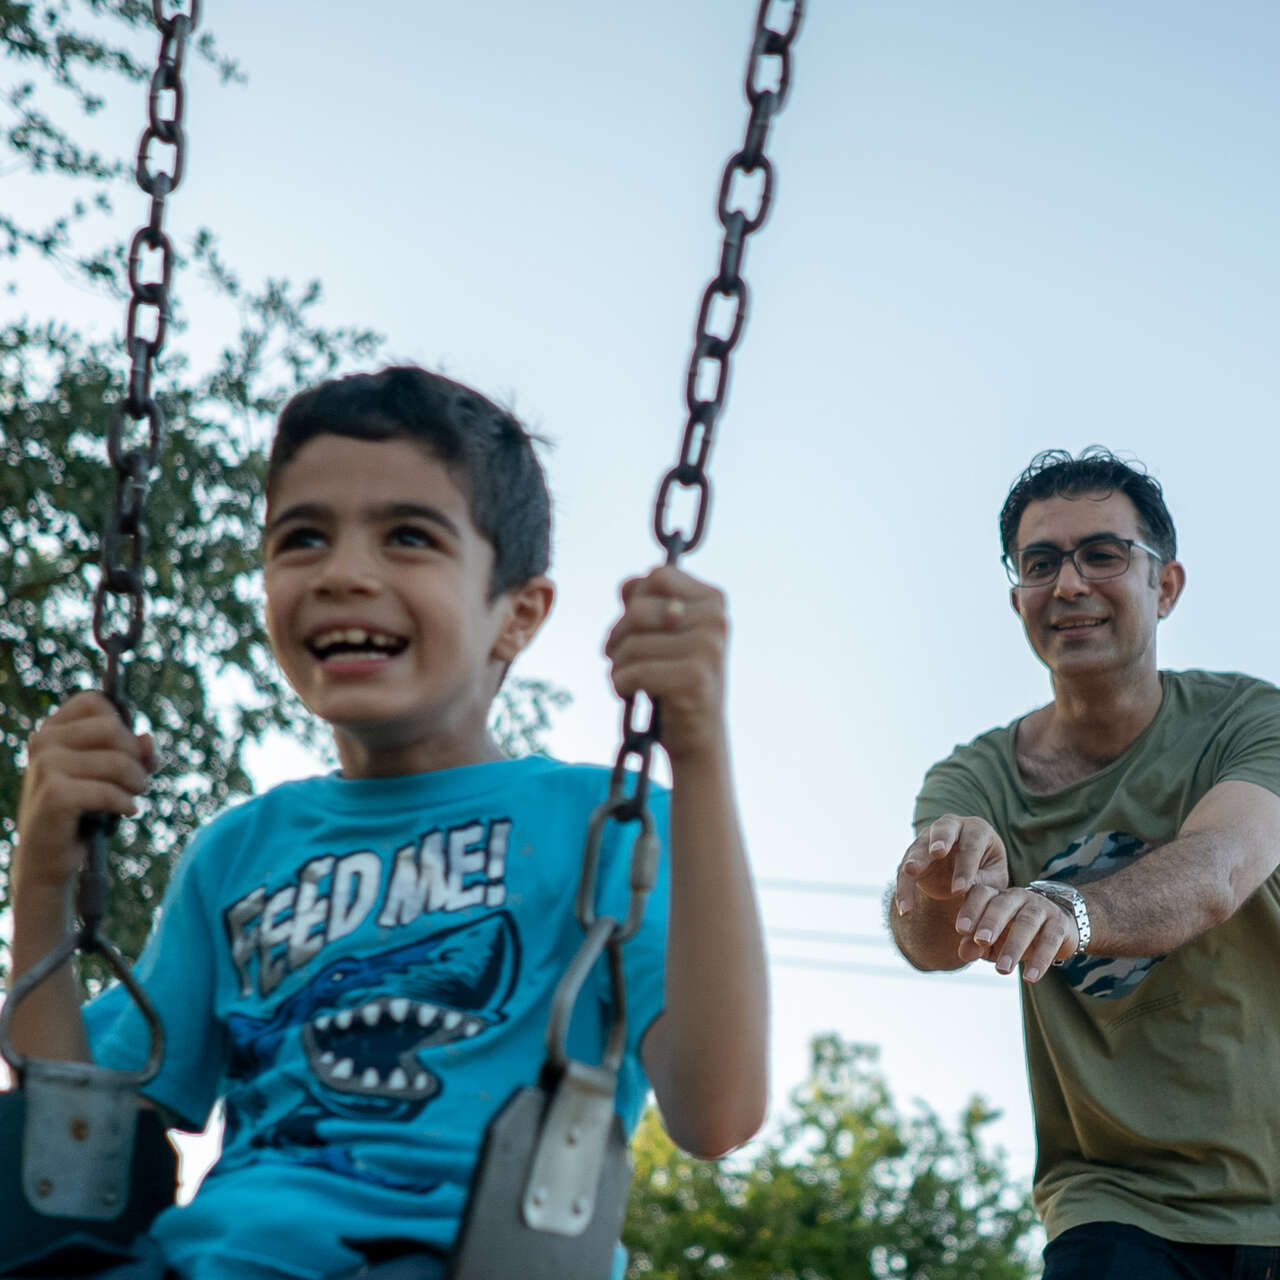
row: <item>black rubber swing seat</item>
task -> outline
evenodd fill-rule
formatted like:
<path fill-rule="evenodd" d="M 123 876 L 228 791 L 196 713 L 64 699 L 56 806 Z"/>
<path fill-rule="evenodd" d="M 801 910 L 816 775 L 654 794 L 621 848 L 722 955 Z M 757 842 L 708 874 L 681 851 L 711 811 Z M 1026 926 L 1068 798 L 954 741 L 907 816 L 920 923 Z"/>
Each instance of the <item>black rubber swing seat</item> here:
<path fill-rule="evenodd" d="M 128 1200 L 119 1216 L 105 1220 L 72 1218 L 43 1214 L 31 1206 L 22 1182 L 25 1098 L 20 1089 L 0 1094 L 0 1218 L 0 1276 L 89 1274 L 126 1258 L 129 1244 L 147 1229 L 160 1211 L 174 1203 L 177 1185 L 177 1155 L 168 1140 L 159 1114 L 153 1110 L 139 1111 Z"/>

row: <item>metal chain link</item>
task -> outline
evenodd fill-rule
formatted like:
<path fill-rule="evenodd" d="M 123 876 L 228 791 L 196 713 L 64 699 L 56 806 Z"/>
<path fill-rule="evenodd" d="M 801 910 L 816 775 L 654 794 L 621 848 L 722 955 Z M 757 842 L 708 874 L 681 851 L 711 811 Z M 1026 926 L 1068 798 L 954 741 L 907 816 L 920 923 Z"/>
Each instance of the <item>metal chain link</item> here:
<path fill-rule="evenodd" d="M 148 123 L 140 142 L 135 177 L 151 203 L 147 222 L 132 237 L 128 262 L 130 296 L 126 311 L 125 346 L 130 362 L 127 396 L 112 408 L 107 435 L 107 455 L 116 477 L 115 497 L 102 534 L 101 574 L 94 594 L 92 632 L 106 660 L 101 689 L 128 723 L 130 715 L 123 687 L 123 659 L 139 645 L 145 620 L 146 500 L 153 471 L 160 460 L 165 423 L 151 386 L 154 361 L 165 343 L 174 250 L 162 227 L 165 201 L 181 180 L 185 162 L 183 62 L 188 38 L 199 21 L 200 0 L 190 0 L 191 10 L 165 17 L 162 0 L 152 0 L 152 13 L 161 41 L 148 99 Z M 80 826 L 89 848 L 77 888 L 78 933 L 69 935 L 16 981 L 0 1012 L 0 1054 L 21 1079 L 27 1061 L 10 1039 L 12 1016 L 19 1004 L 78 951 L 100 955 L 136 1005 L 149 1029 L 149 1049 L 145 1064 L 139 1071 L 103 1072 L 137 1087 L 156 1076 L 164 1055 L 164 1031 L 154 1007 L 114 945 L 100 931 L 109 900 L 108 838 L 116 823 L 113 816 L 98 813 L 85 815 Z M 172 171 L 154 170 L 150 151 L 155 142 L 173 147 Z M 158 279 L 144 280 L 143 253 L 160 253 Z M 141 441 L 127 439 L 126 419 L 147 423 Z M 146 309 L 153 313 L 151 336 L 140 334 L 140 314 Z M 171 94 L 171 112 L 165 114 L 165 94 Z"/>
<path fill-rule="evenodd" d="M 719 188 L 716 211 L 724 233 L 718 270 L 703 292 L 696 323 L 694 344 L 686 379 L 687 418 L 677 462 L 660 481 L 654 508 L 653 528 L 671 566 L 700 543 L 705 531 L 711 493 L 707 466 L 715 425 L 726 400 L 731 357 L 744 331 L 748 307 L 748 289 L 741 272 L 747 237 L 760 229 L 767 217 L 773 197 L 774 171 L 765 150 L 771 123 L 786 101 L 791 81 L 791 50 L 803 17 L 804 0 L 790 0 L 790 19 L 783 31 L 767 24 L 772 9 L 785 9 L 787 0 L 760 0 L 745 78 L 745 94 L 751 108 L 743 146 L 728 159 Z M 595 921 L 594 892 L 604 830 L 610 821 L 641 824 L 632 853 L 629 910 L 625 921 L 616 926 L 610 945 L 615 947 L 636 933 L 656 874 L 657 842 L 647 800 L 652 753 L 660 732 L 659 706 L 651 705 L 647 723 L 638 724 L 636 698 L 624 699 L 621 744 L 611 777 L 608 797 L 591 817 L 576 905 L 578 920 L 588 930 Z M 694 489 L 698 504 L 690 533 L 668 527 L 667 510 L 674 488 Z M 712 326 L 712 314 L 718 297 L 734 307 L 727 333 L 716 333 Z M 760 174 L 760 189 L 753 206 L 737 198 L 738 178 Z M 709 396 L 703 392 L 704 369 L 714 369 L 714 390 Z M 769 62 L 776 63 L 775 87 L 763 87 Z M 627 794 L 628 763 L 636 761 L 634 789 Z"/>
<path fill-rule="evenodd" d="M 165 17 L 163 0 L 152 0 L 153 21 L 162 38 L 148 94 L 148 122 L 139 144 L 135 174 L 137 184 L 151 200 L 147 221 L 135 233 L 130 244 L 128 263 L 129 298 L 125 321 L 125 348 L 131 361 L 126 397 L 113 407 L 108 425 L 107 455 L 116 477 L 115 497 L 102 534 L 101 574 L 94 594 L 92 632 L 106 659 L 101 689 L 128 723 L 131 717 L 124 687 L 123 659 L 139 645 L 145 622 L 145 570 L 148 539 L 144 513 L 152 475 L 161 458 L 165 425 L 163 413 L 152 391 L 153 365 L 166 340 L 174 250 L 163 228 L 166 198 L 180 184 L 185 165 L 186 141 L 182 126 L 185 94 L 182 72 L 188 39 L 199 20 L 200 0 L 191 0 L 191 10 Z M 83 820 L 90 851 L 78 887 L 77 908 L 81 921 L 79 947 L 112 956 L 113 947 L 98 933 L 110 899 L 107 840 L 116 823 L 110 816 L 94 813 Z M 172 168 L 167 172 L 153 165 L 152 146 L 157 143 L 172 147 Z M 143 279 L 145 251 L 159 254 L 158 278 Z M 146 423 L 141 439 L 129 440 L 125 420 Z M 152 324 L 150 337 L 139 331 L 147 316 Z"/>
<path fill-rule="evenodd" d="M 125 319 L 125 348 L 131 360 L 126 398 L 112 408 L 107 435 L 107 456 L 116 476 L 115 500 L 103 531 L 101 575 L 94 596 L 92 635 L 106 659 L 102 690 L 127 718 L 121 660 L 139 645 L 145 620 L 144 572 L 147 544 L 145 506 L 152 473 L 160 459 L 165 425 L 162 411 L 152 392 L 153 363 L 165 344 L 174 253 L 163 227 L 166 198 L 180 184 L 185 166 L 186 144 L 182 124 L 185 96 L 182 72 L 188 38 L 199 22 L 200 0 L 191 0 L 191 10 L 165 17 L 163 0 L 152 0 L 152 15 L 161 40 L 148 98 L 148 122 L 139 144 L 135 173 L 137 184 L 151 200 L 147 221 L 133 235 L 128 256 L 129 299 Z M 170 171 L 157 168 L 151 152 L 156 143 L 173 148 Z M 144 440 L 128 439 L 126 420 L 146 423 Z M 144 279 L 145 253 L 160 254 L 154 278 Z M 150 336 L 141 332 L 149 320 Z"/>

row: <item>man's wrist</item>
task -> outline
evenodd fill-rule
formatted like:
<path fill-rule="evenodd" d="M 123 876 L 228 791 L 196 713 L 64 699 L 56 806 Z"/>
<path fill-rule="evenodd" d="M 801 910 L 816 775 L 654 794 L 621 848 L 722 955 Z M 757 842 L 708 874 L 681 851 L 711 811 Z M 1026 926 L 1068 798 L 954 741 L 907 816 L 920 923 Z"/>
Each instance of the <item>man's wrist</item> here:
<path fill-rule="evenodd" d="M 1077 956 L 1086 953 L 1091 940 L 1092 930 L 1088 907 L 1082 894 L 1073 886 L 1062 881 L 1048 880 L 1034 880 L 1027 886 L 1030 891 L 1047 898 L 1073 918 L 1077 929 L 1077 943 L 1073 955 Z"/>

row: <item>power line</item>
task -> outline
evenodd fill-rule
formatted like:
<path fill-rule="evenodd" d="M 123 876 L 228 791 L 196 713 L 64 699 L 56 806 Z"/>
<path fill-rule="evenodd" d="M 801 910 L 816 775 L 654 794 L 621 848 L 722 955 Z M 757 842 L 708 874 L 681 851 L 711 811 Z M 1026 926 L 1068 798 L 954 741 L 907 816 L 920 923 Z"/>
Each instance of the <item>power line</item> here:
<path fill-rule="evenodd" d="M 818 881 L 771 878 L 761 878 L 756 881 L 757 886 L 764 890 L 787 892 L 832 894 L 863 897 L 882 898 L 887 891 L 888 881 L 881 885 L 873 885 L 834 881 Z"/>
<path fill-rule="evenodd" d="M 994 990 L 1001 987 L 1007 988 L 1008 984 L 997 979 L 987 979 L 959 972 L 949 971 L 926 972 L 910 968 L 842 961 L 829 961 L 799 957 L 770 955 L 769 963 L 776 966 L 847 973 L 879 978 L 916 979 L 945 979 L 953 984 L 982 987 L 987 990 Z"/>
<path fill-rule="evenodd" d="M 791 940 L 808 941 L 841 945 L 882 947 L 891 945 L 890 939 L 884 934 L 868 934 L 798 928 L 789 928 L 766 926 L 766 930 L 770 935 Z"/>

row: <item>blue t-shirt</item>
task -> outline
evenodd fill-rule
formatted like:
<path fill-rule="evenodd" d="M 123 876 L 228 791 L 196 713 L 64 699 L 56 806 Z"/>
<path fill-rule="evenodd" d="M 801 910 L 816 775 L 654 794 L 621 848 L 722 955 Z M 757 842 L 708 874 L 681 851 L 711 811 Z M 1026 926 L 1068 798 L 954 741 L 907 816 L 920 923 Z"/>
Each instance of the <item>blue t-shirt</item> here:
<path fill-rule="evenodd" d="M 362 1257 L 342 1240 L 417 1239 L 446 1249 L 455 1236 L 479 1146 L 490 1118 L 517 1088 L 533 1083 L 543 1059 L 550 997 L 583 936 L 573 910 L 587 819 L 608 790 L 608 770 L 534 757 L 390 779 L 346 780 L 334 775 L 285 784 L 223 814 L 194 839 L 175 870 L 156 928 L 135 970 L 158 1008 L 167 1032 L 167 1058 L 146 1094 L 193 1130 L 202 1128 L 217 1098 L 225 1099 L 224 1151 L 190 1205 L 165 1211 L 151 1229 L 172 1265 L 195 1280 L 258 1274 L 316 1278 L 357 1265 Z M 630 1133 L 648 1090 L 638 1055 L 643 1033 L 662 1009 L 669 888 L 665 855 L 641 929 L 624 947 L 629 1029 L 617 1109 Z M 145 1053 L 146 1029 L 121 989 L 115 987 L 85 1009 L 94 1056 L 108 1067 L 136 1067 Z M 573 1057 L 599 1062 L 609 1019 L 608 975 L 601 963 L 577 1005 L 568 1047 Z M 634 825 L 606 825 L 597 898 L 600 913 L 625 915 Z M 655 788 L 652 805 L 665 850 L 669 796 Z"/>

